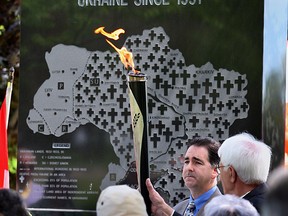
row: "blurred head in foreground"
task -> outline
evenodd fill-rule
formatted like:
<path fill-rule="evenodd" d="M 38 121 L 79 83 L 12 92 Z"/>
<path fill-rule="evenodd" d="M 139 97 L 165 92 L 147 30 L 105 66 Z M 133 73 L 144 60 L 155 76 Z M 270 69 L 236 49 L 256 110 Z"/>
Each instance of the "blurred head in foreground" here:
<path fill-rule="evenodd" d="M 279 216 L 287 216 L 288 210 L 288 170 L 283 168 L 279 168 L 275 170 L 274 170 L 268 180 L 269 188 L 264 201 L 261 213 L 261 215 L 266 216 L 276 215 Z"/>
<path fill-rule="evenodd" d="M 214 198 L 205 206 L 204 213 L 205 216 L 259 216 L 258 212 L 257 211 L 253 205 L 248 201 L 239 197 L 232 195 L 226 194 L 228 195 L 218 196 Z"/>
<path fill-rule="evenodd" d="M 11 189 L 0 189 L 0 215 L 7 216 L 28 216 L 30 215 L 26 209 L 22 199 L 20 195 L 15 191 Z"/>
<path fill-rule="evenodd" d="M 139 191 L 130 187 L 126 185 L 116 185 L 114 186 L 110 186 L 102 191 L 97 202 L 96 208 L 97 216 L 116 216 L 114 215 L 121 216 L 148 216 L 146 210 L 146 206 L 143 198 Z"/>

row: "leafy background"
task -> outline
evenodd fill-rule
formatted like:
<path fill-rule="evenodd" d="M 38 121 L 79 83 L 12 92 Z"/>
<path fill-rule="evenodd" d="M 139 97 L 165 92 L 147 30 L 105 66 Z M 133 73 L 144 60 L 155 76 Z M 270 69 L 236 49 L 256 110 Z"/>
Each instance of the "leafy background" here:
<path fill-rule="evenodd" d="M 14 83 L 13 88 L 13 93 L 11 101 L 10 115 L 8 129 L 9 164 L 10 178 L 10 187 L 15 189 L 16 187 L 15 181 L 16 177 L 17 155 L 17 137 L 18 133 L 17 129 L 18 119 L 18 104 L 19 100 L 18 93 L 19 86 L 18 85 L 19 74 L 20 52 L 20 0 L 0 0 L 0 100 L 2 104 L 5 95 L 9 69 L 13 67 L 15 71 Z"/>

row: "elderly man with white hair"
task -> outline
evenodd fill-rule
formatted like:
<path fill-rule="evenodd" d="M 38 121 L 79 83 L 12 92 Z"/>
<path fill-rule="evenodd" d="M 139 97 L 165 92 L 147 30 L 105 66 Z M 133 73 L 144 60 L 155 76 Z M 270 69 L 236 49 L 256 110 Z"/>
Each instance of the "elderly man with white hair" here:
<path fill-rule="evenodd" d="M 266 181 L 269 173 L 271 157 L 271 148 L 264 143 L 256 139 L 251 135 L 247 133 L 242 133 L 233 136 L 225 140 L 220 147 L 218 151 L 218 154 L 220 158 L 219 171 L 224 194 L 232 194 L 250 201 L 259 213 L 264 200 L 267 189 Z"/>

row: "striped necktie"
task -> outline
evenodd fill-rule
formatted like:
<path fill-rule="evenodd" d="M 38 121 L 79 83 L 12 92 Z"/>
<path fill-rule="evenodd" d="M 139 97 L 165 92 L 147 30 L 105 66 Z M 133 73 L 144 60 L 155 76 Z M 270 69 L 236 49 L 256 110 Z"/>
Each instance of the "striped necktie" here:
<path fill-rule="evenodd" d="M 193 216 L 194 215 L 194 211 L 196 207 L 194 201 L 191 201 L 187 207 L 185 211 L 185 212 L 184 216 Z"/>

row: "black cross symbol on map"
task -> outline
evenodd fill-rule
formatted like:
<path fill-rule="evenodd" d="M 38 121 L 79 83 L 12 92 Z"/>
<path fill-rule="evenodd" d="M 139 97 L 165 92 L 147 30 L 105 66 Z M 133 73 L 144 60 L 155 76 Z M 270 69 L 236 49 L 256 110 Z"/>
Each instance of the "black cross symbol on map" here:
<path fill-rule="evenodd" d="M 78 118 L 82 113 L 82 111 L 78 108 L 75 112 L 75 113 L 77 116 Z"/>
<path fill-rule="evenodd" d="M 103 93 L 100 98 L 104 101 L 102 102 L 106 102 L 106 101 L 108 98 L 108 96 L 104 93 Z"/>
<path fill-rule="evenodd" d="M 189 123 L 192 123 L 192 127 L 194 128 L 198 125 L 196 124 L 199 123 L 199 119 L 195 116 L 193 116 L 190 120 L 189 118 Z"/>
<path fill-rule="evenodd" d="M 106 129 L 108 124 L 109 124 L 106 119 L 102 119 L 104 120 L 101 122 L 101 126 L 102 125 L 104 129 Z"/>
<path fill-rule="evenodd" d="M 111 135 L 113 136 L 116 131 L 116 130 L 112 124 L 109 130 L 108 130 Z"/>
<path fill-rule="evenodd" d="M 110 85 L 110 86 L 107 90 L 108 93 L 109 91 L 110 95 L 110 99 L 114 99 L 114 93 L 118 92 L 117 91 L 117 89 L 113 86 L 115 85 Z"/>
<path fill-rule="evenodd" d="M 100 71 L 101 73 L 105 68 L 105 67 L 102 62 L 101 62 L 98 67 L 98 68 Z"/>
<path fill-rule="evenodd" d="M 83 79 L 86 84 L 89 79 L 89 78 L 86 73 L 82 78 L 82 81 Z"/>
<path fill-rule="evenodd" d="M 120 83 L 120 88 L 123 90 L 122 93 L 126 93 L 128 87 L 126 81 L 123 81 L 121 85 Z"/>
<path fill-rule="evenodd" d="M 94 112 L 90 107 L 87 111 L 87 113 L 89 116 L 90 118 L 94 113 Z"/>
<path fill-rule="evenodd" d="M 164 82 L 161 86 L 164 91 L 164 95 L 167 96 L 168 96 L 168 90 L 172 88 L 172 87 L 169 83 L 168 85 L 168 81 L 164 81 Z"/>
<path fill-rule="evenodd" d="M 224 131 L 220 128 L 219 128 L 216 133 L 220 136 L 218 137 L 221 138 L 224 133 Z"/>
<path fill-rule="evenodd" d="M 167 46 L 166 45 L 162 51 L 164 52 L 165 56 L 166 55 L 170 52 L 170 48 Z"/>
<path fill-rule="evenodd" d="M 153 53 L 150 53 L 148 57 L 148 60 L 149 58 L 150 62 L 154 62 L 152 61 L 156 58 L 155 57 Z"/>
<path fill-rule="evenodd" d="M 121 120 L 117 120 L 119 121 L 116 123 L 116 127 L 117 126 L 120 131 L 124 125 L 124 124 Z"/>
<path fill-rule="evenodd" d="M 123 94 L 120 94 L 118 98 L 116 100 L 119 104 L 119 106 L 122 110 L 123 106 L 123 105 L 126 101 L 126 97 L 123 97 Z"/>
<path fill-rule="evenodd" d="M 104 58 L 105 59 L 108 64 L 112 58 L 108 52 Z"/>
<path fill-rule="evenodd" d="M 166 138 L 166 142 L 169 142 L 170 140 L 170 138 L 173 134 L 168 127 L 167 127 L 165 131 L 163 132 L 163 136 L 164 134 Z"/>
<path fill-rule="evenodd" d="M 176 144 L 176 146 L 179 148 L 177 149 L 181 149 L 183 147 L 183 143 L 179 140 Z M 172 154 L 171 156 L 173 156 Z"/>
<path fill-rule="evenodd" d="M 166 184 L 167 186 L 167 182 L 163 177 L 161 181 L 159 181 L 159 185 L 160 184 L 162 188 L 165 188 Z"/>
<path fill-rule="evenodd" d="M 162 41 L 166 38 L 165 37 L 161 32 L 157 38 L 160 42 L 164 42 Z"/>
<path fill-rule="evenodd" d="M 183 85 L 187 85 L 187 79 L 190 78 L 190 74 L 186 72 L 188 71 L 186 70 L 184 70 L 183 73 L 180 74 L 180 76 L 183 80 Z"/>
<path fill-rule="evenodd" d="M 193 88 L 193 92 L 194 96 L 198 96 L 198 90 L 199 88 L 200 90 L 201 86 L 196 79 L 195 81 L 194 79 L 194 84 L 193 82 L 190 86 L 192 90 Z"/>
<path fill-rule="evenodd" d="M 172 125 L 176 126 L 175 127 L 175 131 L 179 131 L 179 126 L 182 125 L 182 120 L 179 119 L 179 117 L 174 117 L 176 118 L 172 121 Z"/>
<path fill-rule="evenodd" d="M 150 67 L 151 66 L 147 63 L 149 62 L 145 62 L 142 66 L 142 67 L 144 70 L 148 70 Z"/>
<path fill-rule="evenodd" d="M 90 101 L 91 105 L 96 99 L 94 96 L 94 95 L 91 94 L 88 99 Z"/>
<path fill-rule="evenodd" d="M 241 78 L 243 77 L 242 76 L 238 76 L 237 80 L 235 80 L 235 85 L 236 83 L 238 87 L 237 90 L 240 91 L 242 90 L 242 84 L 245 84 L 245 80 Z"/>
<path fill-rule="evenodd" d="M 128 108 L 124 108 L 124 111 L 121 112 L 121 116 L 125 117 L 124 118 L 124 123 L 127 123 L 128 121 L 128 117 L 130 117 L 130 110 L 129 112 Z"/>
<path fill-rule="evenodd" d="M 163 121 L 159 120 L 155 127 L 158 129 L 158 134 L 161 135 L 162 135 L 162 129 L 166 128 L 165 127 L 165 125 L 161 122 Z"/>
<path fill-rule="evenodd" d="M 77 85 L 74 86 L 77 88 L 78 91 L 84 86 L 80 83 L 82 82 L 78 82 Z"/>
<path fill-rule="evenodd" d="M 176 176 L 172 173 L 170 173 L 168 177 L 169 178 L 171 183 L 175 180 L 173 179 L 176 179 Z"/>
<path fill-rule="evenodd" d="M 114 62 L 113 61 L 109 64 L 108 68 L 109 67 L 112 72 L 116 66 Z"/>
<path fill-rule="evenodd" d="M 90 91 L 89 87 L 87 87 L 82 91 L 84 92 L 86 96 L 90 93 L 91 89 Z"/>
<path fill-rule="evenodd" d="M 221 110 L 222 112 L 222 107 L 223 109 L 225 105 L 224 105 L 222 101 L 218 101 L 220 102 L 217 104 L 217 106 L 220 112 Z"/>
<path fill-rule="evenodd" d="M 235 107 L 234 110 L 231 111 L 235 114 L 236 118 L 240 112 L 241 112 L 238 107 Z"/>
<path fill-rule="evenodd" d="M 112 142 L 115 146 L 118 146 L 119 142 L 120 144 L 120 139 L 119 141 L 118 137 L 115 136 Z"/>
<path fill-rule="evenodd" d="M 222 86 L 225 88 L 226 88 L 226 92 L 228 95 L 232 92 L 230 90 L 232 89 L 234 85 L 232 84 L 230 80 L 226 80 L 228 81 Z"/>
<path fill-rule="evenodd" d="M 97 116 L 99 115 L 95 115 L 93 119 L 93 121 L 95 122 L 96 126 L 100 121 L 101 119 Z"/>
<path fill-rule="evenodd" d="M 172 85 L 175 85 L 176 83 L 177 78 L 179 78 L 179 74 L 175 71 L 177 70 L 172 70 L 172 71 L 169 75 L 169 76 L 172 80 Z"/>
<path fill-rule="evenodd" d="M 206 128 L 208 127 L 211 122 L 207 116 L 203 122 Z"/>
<path fill-rule="evenodd" d="M 230 125 L 229 121 L 226 119 L 225 119 L 222 124 L 226 130 L 227 128 L 228 130 L 228 128 Z"/>
<path fill-rule="evenodd" d="M 212 114 L 215 109 L 214 105 L 212 104 L 210 104 L 208 108 L 210 114 Z"/>
<path fill-rule="evenodd" d="M 186 102 L 188 105 L 188 110 L 191 111 L 192 111 L 193 107 L 193 103 L 194 105 L 196 101 L 195 100 L 194 98 L 193 100 L 193 96 L 189 96 L 186 100 Z"/>
<path fill-rule="evenodd" d="M 171 202 L 174 207 L 177 203 L 178 205 L 179 200 L 175 197 L 173 197 L 173 200 L 172 198 Z"/>
<path fill-rule="evenodd" d="M 90 64 L 86 67 L 89 73 L 94 69 L 92 65 Z"/>
<path fill-rule="evenodd" d="M 115 111 L 115 108 L 111 108 L 111 110 L 112 111 L 108 112 L 108 116 L 112 117 L 111 118 L 111 122 L 114 123 L 115 122 L 115 118 L 118 114 L 119 113 Z"/>
<path fill-rule="evenodd" d="M 152 82 L 155 83 L 155 89 L 159 89 L 160 87 L 160 83 L 164 82 L 163 81 L 163 79 L 159 76 L 161 75 L 156 75 L 154 79 L 152 79 Z"/>
<path fill-rule="evenodd" d="M 243 112 L 247 112 L 246 111 L 248 108 L 249 107 L 247 103 L 246 102 L 242 102 L 244 103 L 240 106 L 243 110 Z"/>
<path fill-rule="evenodd" d="M 106 78 L 108 81 L 111 76 L 112 76 L 110 72 L 109 71 L 105 71 L 107 72 L 102 76 L 106 77 Z"/>
<path fill-rule="evenodd" d="M 157 144 L 161 139 L 160 138 L 155 132 L 153 135 L 154 136 L 149 139 L 153 142 L 153 148 L 157 148 L 158 147 Z"/>
<path fill-rule="evenodd" d="M 186 93 L 185 95 L 181 89 L 176 95 L 176 98 L 180 99 L 178 101 L 179 106 L 180 105 L 183 105 L 183 99 L 187 98 L 186 97 Z"/>
<path fill-rule="evenodd" d="M 216 80 L 218 90 L 220 87 L 221 89 L 221 83 L 224 79 L 224 76 L 221 75 L 221 73 L 217 73 L 217 74 L 214 78 L 215 82 Z"/>
<path fill-rule="evenodd" d="M 149 34 L 151 40 L 154 40 L 154 37 L 156 37 L 156 34 L 154 30 L 151 30 L 151 32 Z"/>
<path fill-rule="evenodd" d="M 128 151 L 125 156 L 127 162 L 130 162 L 130 160 L 132 157 Z"/>
<path fill-rule="evenodd" d="M 147 48 L 151 45 L 151 43 L 147 38 L 143 43 L 146 49 Z"/>
<path fill-rule="evenodd" d="M 141 45 L 141 41 L 138 36 L 134 41 L 134 42 L 137 48 L 138 46 L 139 48 L 140 43 Z"/>
<path fill-rule="evenodd" d="M 97 54 L 95 52 L 92 58 L 92 61 L 93 59 L 95 64 L 99 58 Z"/>
<path fill-rule="evenodd" d="M 118 153 L 119 151 L 121 155 L 122 154 L 125 152 L 125 149 L 122 144 L 118 149 Z"/>
<path fill-rule="evenodd" d="M 220 122 L 217 117 L 216 119 L 215 117 L 214 121 L 211 122 L 214 124 L 215 128 L 218 128 L 218 126 L 220 123 Z"/>

